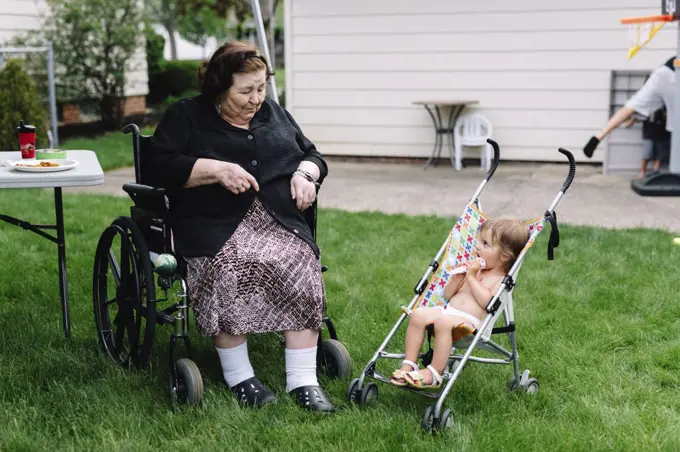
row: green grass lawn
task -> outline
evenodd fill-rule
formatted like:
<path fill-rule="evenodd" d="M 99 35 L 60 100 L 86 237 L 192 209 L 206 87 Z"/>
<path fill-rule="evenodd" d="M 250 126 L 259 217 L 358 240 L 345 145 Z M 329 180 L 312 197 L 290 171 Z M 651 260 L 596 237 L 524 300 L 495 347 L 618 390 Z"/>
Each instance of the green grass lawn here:
<path fill-rule="evenodd" d="M 275 81 L 277 89 L 277 92 L 280 93 L 284 91 L 285 89 L 285 68 L 283 67 L 276 67 L 274 73 L 275 71 Z"/>
<path fill-rule="evenodd" d="M 512 369 L 471 363 L 446 401 L 455 414 L 456 427 L 437 438 L 421 433 L 420 420 L 428 400 L 381 384 L 376 405 L 356 408 L 343 400 L 347 381 L 322 381 L 340 412 L 328 417 L 303 413 L 285 393 L 283 351 L 273 334 L 250 339 L 251 360 L 260 378 L 279 395 L 279 404 L 257 411 L 240 408 L 222 382 L 218 361 L 209 341 L 194 335 L 198 362 L 206 384 L 205 407 L 172 409 L 166 389 L 167 330 L 160 330 L 150 370 L 142 373 L 121 369 L 103 357 L 97 346 L 91 308 L 92 262 L 98 235 L 115 216 L 127 213 L 128 200 L 84 195 L 67 195 L 65 199 L 73 336 L 69 341 L 62 337 L 57 279 L 56 248 L 49 242 L 13 226 L 0 224 L 0 415 L 0 450 L 234 450 L 312 450 L 335 451 L 466 450 L 599 451 L 680 450 L 680 304 L 677 296 L 679 249 L 671 246 L 671 234 L 647 230 L 613 231 L 595 228 L 561 226 L 562 240 L 554 261 L 548 263 L 545 252 L 547 233 L 542 235 L 523 266 L 515 296 L 521 370 L 529 367 L 542 386 L 535 396 L 508 392 L 505 386 Z M 399 307 L 410 299 L 414 285 L 445 238 L 453 218 L 413 217 L 321 210 L 319 236 L 324 263 L 331 268 L 325 275 L 330 311 L 341 339 L 355 359 L 355 376 L 366 363 L 398 317 Z M 1 190 L 0 212 L 35 222 L 50 222 L 53 216 L 51 191 Z"/>
<path fill-rule="evenodd" d="M 76 138 L 65 140 L 59 148 L 75 150 L 91 150 L 96 152 L 99 161 L 104 171 L 121 168 L 134 166 L 131 135 L 126 135 L 118 131 L 116 132 L 110 132 L 95 138 Z M 148 135 L 153 133 L 154 127 L 141 128 L 142 133 Z"/>

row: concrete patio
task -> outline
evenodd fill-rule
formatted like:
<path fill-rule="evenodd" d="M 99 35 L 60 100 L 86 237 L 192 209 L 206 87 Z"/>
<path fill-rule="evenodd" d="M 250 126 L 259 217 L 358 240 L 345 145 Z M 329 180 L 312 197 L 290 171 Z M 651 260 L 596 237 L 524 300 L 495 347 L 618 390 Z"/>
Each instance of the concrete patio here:
<path fill-rule="evenodd" d="M 483 178 L 483 173 L 477 166 L 469 166 L 457 174 L 446 161 L 424 170 L 422 164 L 335 161 L 329 158 L 329 175 L 320 192 L 320 206 L 353 211 L 376 211 L 401 214 L 451 216 L 458 215 Z M 583 225 L 593 225 L 616 228 L 646 227 L 680 232 L 680 197 L 641 197 L 630 189 L 630 181 L 636 174 L 603 175 L 600 166 L 577 164 L 576 178 L 557 209 L 560 222 Z M 503 214 L 517 216 L 527 219 L 542 215 L 560 189 L 568 170 L 567 164 L 533 164 L 502 162 L 481 197 L 483 209 L 490 215 Z M 127 196 L 121 189 L 123 183 L 134 180 L 133 170 L 129 168 L 108 172 L 103 186 L 65 190 Z"/>

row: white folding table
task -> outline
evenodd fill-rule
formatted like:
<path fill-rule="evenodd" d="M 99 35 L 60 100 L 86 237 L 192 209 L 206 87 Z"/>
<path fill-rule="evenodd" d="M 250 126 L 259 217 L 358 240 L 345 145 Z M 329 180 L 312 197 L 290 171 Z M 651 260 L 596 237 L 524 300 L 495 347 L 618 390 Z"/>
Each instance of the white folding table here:
<path fill-rule="evenodd" d="M 104 174 L 96 156 L 95 152 L 87 150 L 68 150 L 66 158 L 79 161 L 79 166 L 66 171 L 52 172 L 24 172 L 15 170 L 4 165 L 6 160 L 21 160 L 20 152 L 0 152 L 0 188 L 53 188 L 55 205 L 56 225 L 32 224 L 28 222 L 5 215 L 0 214 L 0 220 L 33 232 L 57 244 L 58 248 L 59 283 L 62 308 L 64 333 L 65 337 L 70 337 L 70 321 L 68 297 L 68 286 L 67 275 L 62 196 L 62 187 L 90 186 L 104 184 Z M 56 230 L 56 237 L 45 232 L 45 230 Z"/>

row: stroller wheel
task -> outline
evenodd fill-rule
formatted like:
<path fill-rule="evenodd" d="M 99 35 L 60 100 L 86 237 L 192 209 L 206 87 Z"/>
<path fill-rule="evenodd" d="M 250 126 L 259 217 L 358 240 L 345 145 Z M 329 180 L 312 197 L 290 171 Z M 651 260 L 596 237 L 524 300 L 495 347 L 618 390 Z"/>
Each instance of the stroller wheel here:
<path fill-rule="evenodd" d="M 526 393 L 530 394 L 534 394 L 538 392 L 539 390 L 539 385 L 538 380 L 534 378 L 530 378 L 523 383 L 522 388 Z"/>
<path fill-rule="evenodd" d="M 352 402 L 356 401 L 356 395 L 359 382 L 359 378 L 354 378 L 356 379 L 352 379 L 347 388 L 346 393 L 346 399 L 348 402 Z"/>
<path fill-rule="evenodd" d="M 350 376 L 352 372 L 352 360 L 345 346 L 339 341 L 332 339 L 322 340 L 318 362 L 319 372 L 331 378 L 345 378 Z"/>
<path fill-rule="evenodd" d="M 376 384 L 372 382 L 368 382 L 362 389 L 362 390 L 357 392 L 356 397 L 357 402 L 361 405 L 366 405 L 376 401 L 378 397 L 378 389 Z"/>
<path fill-rule="evenodd" d="M 172 375 L 170 387 L 173 401 L 179 404 L 196 405 L 200 405 L 204 389 L 201 375 L 199 369 L 193 361 L 185 358 L 181 358 L 176 361 L 177 380 L 173 381 Z"/>
<path fill-rule="evenodd" d="M 431 433 L 433 429 L 434 425 L 434 405 L 428 405 L 425 410 L 421 423 L 421 426 L 426 433 Z"/>
<path fill-rule="evenodd" d="M 515 376 L 511 376 L 513 377 L 510 377 L 507 384 L 508 390 L 513 391 L 517 389 L 518 389 L 518 383 L 517 379 Z"/>
<path fill-rule="evenodd" d="M 451 429 L 454 421 L 453 414 L 450 409 L 446 409 L 442 414 L 441 418 L 437 420 L 436 424 L 436 430 L 441 431 Z"/>

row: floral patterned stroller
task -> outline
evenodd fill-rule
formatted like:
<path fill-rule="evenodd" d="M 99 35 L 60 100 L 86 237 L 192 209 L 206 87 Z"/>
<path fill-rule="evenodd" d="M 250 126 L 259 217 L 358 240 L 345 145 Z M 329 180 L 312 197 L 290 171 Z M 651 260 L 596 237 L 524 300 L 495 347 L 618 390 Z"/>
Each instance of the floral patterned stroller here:
<path fill-rule="evenodd" d="M 550 226 L 551 232 L 548 244 L 548 259 L 553 260 L 554 248 L 559 245 L 559 234 L 555 209 L 560 200 L 569 187 L 575 175 L 575 162 L 572 153 L 560 147 L 559 151 L 569 159 L 569 170 L 567 178 L 543 217 L 524 223 L 530 232 L 528 241 L 504 279 L 498 291 L 493 295 L 486 308 L 487 312 L 475 334 L 467 336 L 454 343 L 443 377 L 446 382 L 437 393 L 406 386 L 390 386 L 421 394 L 437 400 L 435 404 L 427 406 L 421 424 L 425 431 L 432 432 L 449 428 L 454 424 L 451 409 L 444 409 L 444 401 L 468 361 L 490 364 L 512 364 L 514 372 L 508 383 L 509 389 L 535 393 L 539 387 L 537 379 L 529 377 L 529 370 L 520 373 L 518 359 L 512 293 L 520 267 L 526 254 L 546 225 Z M 376 383 L 366 381 L 366 377 L 389 384 L 390 378 L 379 373 L 376 366 L 378 359 L 388 359 L 401 360 L 405 357 L 404 353 L 391 353 L 385 350 L 411 310 L 421 307 L 443 306 L 446 302 L 443 296 L 445 285 L 454 268 L 475 256 L 475 249 L 478 228 L 487 218 L 481 209 L 479 196 L 497 168 L 499 161 L 499 146 L 495 141 L 488 139 L 494 150 L 493 164 L 467 205 L 432 262 L 414 289 L 415 295 L 359 377 L 351 381 L 347 389 L 347 399 L 361 405 L 376 399 L 378 393 Z M 508 334 L 511 350 L 507 350 L 492 340 L 491 335 Z M 428 351 L 419 356 L 424 367 L 430 364 L 433 351 L 429 346 L 432 333 L 431 328 L 428 332 Z M 499 359 L 473 355 L 476 349 L 502 356 Z M 502 313 L 504 320 L 503 326 L 493 327 Z"/>

